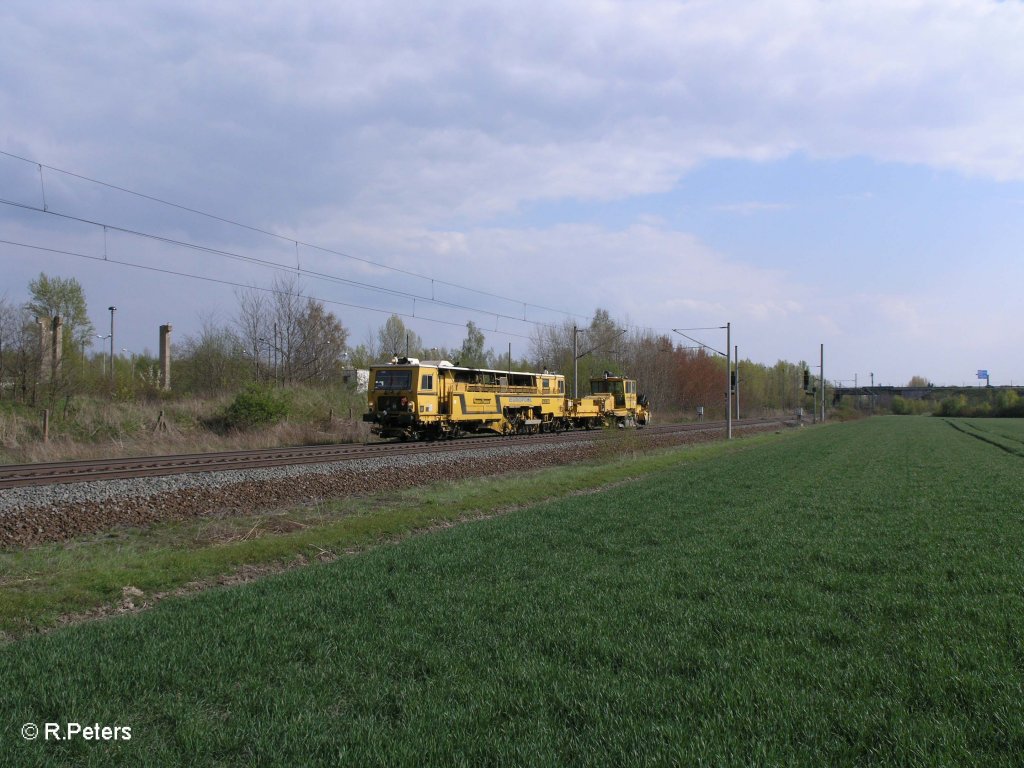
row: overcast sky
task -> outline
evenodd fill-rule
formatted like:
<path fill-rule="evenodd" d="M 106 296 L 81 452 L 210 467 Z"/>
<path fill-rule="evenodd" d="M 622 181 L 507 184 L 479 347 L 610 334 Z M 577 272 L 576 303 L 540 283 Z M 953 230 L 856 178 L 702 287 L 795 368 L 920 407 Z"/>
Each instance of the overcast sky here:
<path fill-rule="evenodd" d="M 586 321 L 599 306 L 627 324 L 673 335 L 672 329 L 731 324 L 741 357 L 763 362 L 811 360 L 825 344 L 826 375 L 833 380 L 902 384 L 917 374 L 943 384 L 975 384 L 978 368 L 989 368 L 993 384 L 1024 384 L 1024 258 L 1024 3 L 984 0 L 704 2 L 540 2 L 492 3 L 163 1 L 136 3 L 8 0 L 0 5 L 0 151 L 0 171 L 0 241 L 0 269 L 0 294 L 22 302 L 28 281 L 41 271 L 81 280 L 96 327 L 105 334 L 111 304 L 117 305 L 117 347 L 156 349 L 158 325 L 171 321 L 177 337 L 197 332 L 203 318 L 229 323 L 236 310 L 235 284 L 269 287 L 277 271 L 232 256 L 255 258 L 351 282 L 305 276 L 306 292 L 326 301 L 360 343 L 394 311 L 430 344 L 457 346 L 470 319 L 486 330 L 488 346 L 525 356 L 533 322 Z M 222 283 L 168 275 L 113 261 L 210 277 Z M 121 230 L 204 246 L 202 252 Z M 114 186 L 175 203 L 179 209 L 119 191 Z M 723 349 L 725 332 L 708 331 L 706 342 Z"/>

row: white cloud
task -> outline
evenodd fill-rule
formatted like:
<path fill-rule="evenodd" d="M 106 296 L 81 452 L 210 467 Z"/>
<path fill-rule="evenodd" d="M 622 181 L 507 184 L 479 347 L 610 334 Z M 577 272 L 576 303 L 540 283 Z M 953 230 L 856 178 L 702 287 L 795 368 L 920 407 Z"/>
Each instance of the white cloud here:
<path fill-rule="evenodd" d="M 946 169 L 989 179 L 1024 180 L 1024 99 L 1024 4 L 973 0 L 865 2 L 801 0 L 760 3 L 605 1 L 413 4 L 391 1 L 341 5 L 320 0 L 259 3 L 159 2 L 127 5 L 61 0 L 44 4 L 15 0 L 0 6 L 5 51 L 0 61 L 1 148 L 303 239 L 425 274 L 587 313 L 598 305 L 650 325 L 733 320 L 754 346 L 774 332 L 779 356 L 805 357 L 821 337 L 856 336 L 867 313 L 877 340 L 896 328 L 925 340 L 943 313 L 942 301 L 908 294 L 850 296 L 843 285 L 812 285 L 812 276 L 755 268 L 714 249 L 639 206 L 618 223 L 565 223 L 558 205 L 631 201 L 672 190 L 698 165 L 721 158 L 768 161 L 799 153 L 808 159 L 858 157 Z M 56 201 L 136 224 L 142 214 L 48 175 Z M 743 213 L 784 211 L 784 206 L 759 190 L 724 208 Z M 385 280 L 386 271 L 310 253 L 302 258 Z M 200 229 L 149 211 L 144 222 L 172 234 Z M 492 224 L 510 212 L 522 214 L 522 228 Z M 566 287 L 560 271 L 588 276 Z"/>
<path fill-rule="evenodd" d="M 668 190 L 692 165 L 715 157 L 772 159 L 800 150 L 814 156 L 868 155 L 886 160 L 930 164 L 994 178 L 1024 178 L 1024 107 L 1018 92 L 1024 69 L 1024 10 L 1019 3 L 967 2 L 822 3 L 805 0 L 768 3 L 582 2 L 421 6 L 386 2 L 358 8 L 318 2 L 228 6 L 143 4 L 105 13 L 103 4 L 11 4 L 4 13 L 9 63 L 2 68 L 9 135 L 30 141 L 49 160 L 53 146 L 70 143 L 55 159 L 83 161 L 83 144 L 104 167 L 125 155 L 158 169 L 163 161 L 205 164 L 186 175 L 191 180 L 226 171 L 226 187 L 254 177 L 294 192 L 305 178 L 317 199 L 355 205 L 371 214 L 434 218 L 442 208 L 465 217 L 490 216 L 530 201 L 569 198 L 606 200 Z"/>

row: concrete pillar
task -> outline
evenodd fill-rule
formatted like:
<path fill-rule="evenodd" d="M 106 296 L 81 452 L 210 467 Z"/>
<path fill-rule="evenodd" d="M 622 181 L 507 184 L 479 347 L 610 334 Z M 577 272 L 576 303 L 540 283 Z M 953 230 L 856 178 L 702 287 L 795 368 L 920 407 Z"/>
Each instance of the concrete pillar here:
<path fill-rule="evenodd" d="M 171 353 L 170 338 L 172 329 L 172 325 L 168 323 L 160 326 L 159 345 L 159 364 L 160 378 L 159 385 L 161 390 L 170 390 L 171 374 Z"/>
<path fill-rule="evenodd" d="M 51 344 L 50 361 L 52 369 L 52 376 L 59 377 L 62 366 L 63 344 L 63 322 L 61 317 L 58 315 L 53 318 L 51 328 Z"/>
<path fill-rule="evenodd" d="M 50 319 L 37 318 L 36 321 L 39 327 L 40 338 L 39 343 L 39 383 L 46 383 L 50 381 L 52 371 L 51 360 Z"/>

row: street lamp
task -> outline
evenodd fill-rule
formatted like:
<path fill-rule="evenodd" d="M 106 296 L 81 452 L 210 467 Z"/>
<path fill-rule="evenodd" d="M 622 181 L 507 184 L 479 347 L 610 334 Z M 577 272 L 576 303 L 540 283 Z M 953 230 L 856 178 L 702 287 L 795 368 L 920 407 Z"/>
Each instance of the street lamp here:
<path fill-rule="evenodd" d="M 111 384 L 113 384 L 114 378 L 114 367 L 113 363 L 114 351 L 114 314 L 116 310 L 116 306 L 111 306 L 107 308 L 110 312 L 111 317 L 110 322 L 110 332 L 109 336 L 110 340 L 110 378 Z"/>
<path fill-rule="evenodd" d="M 102 375 L 106 375 L 106 360 L 103 352 L 101 347 L 101 367 Z M 102 341 L 113 337 L 110 335 L 103 335 L 95 334 L 96 338 Z M 111 357 L 111 369 L 113 366 Z"/>

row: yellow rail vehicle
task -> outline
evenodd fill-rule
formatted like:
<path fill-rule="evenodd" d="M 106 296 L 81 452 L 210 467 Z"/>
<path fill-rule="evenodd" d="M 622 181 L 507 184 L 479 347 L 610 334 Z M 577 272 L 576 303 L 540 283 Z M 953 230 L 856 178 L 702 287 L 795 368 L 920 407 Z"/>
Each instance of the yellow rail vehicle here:
<path fill-rule="evenodd" d="M 550 431 L 565 425 L 565 381 L 561 374 L 497 371 L 456 366 L 447 361 L 421 361 L 415 358 L 400 358 L 387 365 L 371 367 L 370 371 L 369 412 L 362 418 L 371 424 L 371 431 L 376 435 L 412 440 L 454 437 L 462 433 L 491 432 L 502 434 L 516 434 Z"/>
<path fill-rule="evenodd" d="M 636 380 L 606 373 L 601 377 L 595 377 L 590 380 L 591 394 L 577 399 L 569 399 L 566 406 L 567 426 L 591 429 L 614 425 L 621 428 L 646 426 L 652 420 L 649 404 L 645 396 L 637 393 Z"/>
<path fill-rule="evenodd" d="M 651 422 L 651 414 L 648 399 L 642 394 L 638 394 L 636 380 L 606 373 L 601 377 L 595 377 L 590 380 L 591 390 L 591 398 L 595 403 L 603 398 L 603 411 L 607 419 L 612 420 L 618 427 L 643 427 Z"/>

